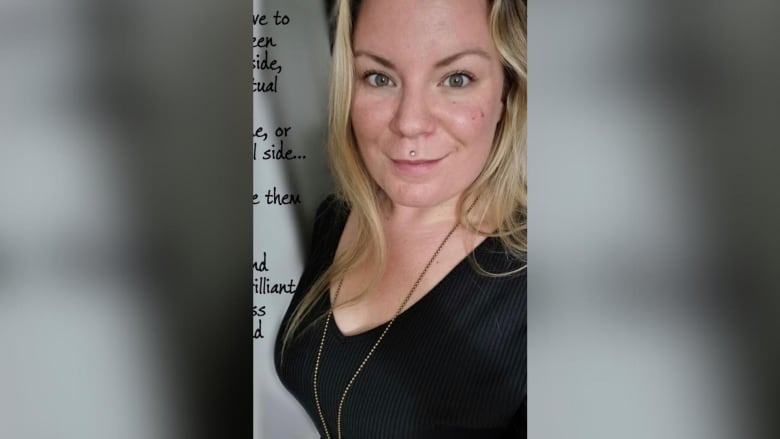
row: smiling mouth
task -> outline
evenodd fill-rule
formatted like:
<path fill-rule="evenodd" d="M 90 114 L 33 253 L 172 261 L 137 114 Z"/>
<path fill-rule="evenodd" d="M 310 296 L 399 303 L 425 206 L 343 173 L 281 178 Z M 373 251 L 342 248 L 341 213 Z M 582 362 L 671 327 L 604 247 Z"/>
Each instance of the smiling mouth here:
<path fill-rule="evenodd" d="M 432 160 L 391 160 L 395 168 L 399 173 L 410 176 L 421 176 L 431 171 L 439 163 L 444 159 L 442 158 Z"/>

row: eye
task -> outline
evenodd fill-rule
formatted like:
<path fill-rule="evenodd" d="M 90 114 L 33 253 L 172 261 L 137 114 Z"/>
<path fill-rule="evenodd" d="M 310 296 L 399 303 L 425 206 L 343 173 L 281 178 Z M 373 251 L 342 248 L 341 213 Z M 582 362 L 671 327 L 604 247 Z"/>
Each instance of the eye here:
<path fill-rule="evenodd" d="M 394 85 L 392 81 L 387 75 L 377 72 L 367 72 L 364 76 L 365 80 L 373 87 L 384 87 Z"/>
<path fill-rule="evenodd" d="M 446 77 L 443 82 L 443 85 L 448 87 L 459 88 L 465 87 L 467 85 L 472 81 L 472 77 L 464 72 L 456 72 Z"/>

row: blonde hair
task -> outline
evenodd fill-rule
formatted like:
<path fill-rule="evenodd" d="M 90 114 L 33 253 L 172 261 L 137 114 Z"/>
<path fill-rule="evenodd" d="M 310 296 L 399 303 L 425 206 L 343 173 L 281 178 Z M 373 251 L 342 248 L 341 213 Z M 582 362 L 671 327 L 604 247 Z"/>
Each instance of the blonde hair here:
<path fill-rule="evenodd" d="M 489 7 L 489 26 L 505 72 L 504 113 L 498 125 L 490 155 L 481 173 L 462 195 L 457 207 L 460 224 L 467 230 L 499 238 L 508 253 L 524 262 L 527 252 L 526 116 L 527 98 L 527 67 L 526 12 L 524 3 L 519 0 L 487 0 Z M 354 78 L 352 47 L 352 30 L 357 18 L 360 0 L 338 0 L 335 27 L 331 73 L 329 125 L 327 147 L 336 188 L 336 196 L 349 207 L 354 218 L 356 235 L 336 256 L 331 266 L 316 280 L 292 313 L 284 330 L 282 352 L 290 340 L 305 328 L 301 328 L 302 322 L 326 296 L 330 284 L 365 259 L 366 255 L 374 255 L 377 269 L 384 267 L 386 245 L 381 223 L 380 210 L 381 190 L 368 173 L 359 153 L 349 118 Z M 478 198 L 483 217 L 495 219 L 496 230 L 488 233 L 480 229 L 481 222 L 469 217 L 467 206 L 472 206 Z M 372 288 L 379 276 L 379 269 L 372 282 L 358 297 Z M 488 273 L 474 264 L 483 275 L 503 275 Z"/>

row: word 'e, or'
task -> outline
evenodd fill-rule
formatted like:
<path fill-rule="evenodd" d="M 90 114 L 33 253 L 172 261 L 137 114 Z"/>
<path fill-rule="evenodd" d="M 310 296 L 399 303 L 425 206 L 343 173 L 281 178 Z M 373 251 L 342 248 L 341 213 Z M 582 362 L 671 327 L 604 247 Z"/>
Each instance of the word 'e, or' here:
<path fill-rule="evenodd" d="M 275 136 L 279 138 L 288 136 L 290 131 L 293 128 L 290 126 L 286 126 L 284 127 L 277 127 L 274 132 Z M 264 141 L 268 139 L 269 132 L 265 132 L 264 127 L 260 126 L 255 129 L 253 136 L 255 138 L 259 138 Z"/>

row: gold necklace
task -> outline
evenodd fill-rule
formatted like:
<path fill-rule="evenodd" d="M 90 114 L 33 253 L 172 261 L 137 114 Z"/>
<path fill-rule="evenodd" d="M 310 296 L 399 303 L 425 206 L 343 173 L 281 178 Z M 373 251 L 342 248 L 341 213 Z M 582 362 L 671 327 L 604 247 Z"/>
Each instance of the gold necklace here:
<path fill-rule="evenodd" d="M 401 304 L 394 316 L 386 325 L 383 331 L 353 374 L 345 388 L 341 396 L 338 407 L 337 418 L 337 438 L 341 439 L 341 422 L 344 403 L 348 392 L 354 383 L 357 377 L 373 354 L 394 322 L 402 312 L 412 295 L 419 285 L 432 264 L 441 251 L 444 246 L 458 227 L 458 223 L 456 223 L 436 250 L 426 265 Z M 327 315 L 321 340 L 318 349 L 313 377 L 313 385 L 315 401 L 322 426 L 327 439 L 331 439 L 322 411 L 318 393 L 318 372 L 324 344 L 328 328 L 333 313 L 332 308 Z M 335 304 L 342 287 L 344 278 L 342 276 L 333 299 L 333 303 Z"/>

